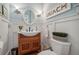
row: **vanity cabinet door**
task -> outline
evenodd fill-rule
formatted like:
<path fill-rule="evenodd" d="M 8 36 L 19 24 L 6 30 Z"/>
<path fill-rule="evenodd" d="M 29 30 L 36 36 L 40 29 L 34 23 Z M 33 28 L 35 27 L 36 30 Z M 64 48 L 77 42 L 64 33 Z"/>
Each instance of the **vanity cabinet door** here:
<path fill-rule="evenodd" d="M 32 47 L 32 43 L 30 39 L 22 38 L 21 37 L 21 41 L 19 43 L 19 54 L 23 54 L 28 53 L 31 51 Z"/>
<path fill-rule="evenodd" d="M 31 51 L 31 48 L 30 43 L 24 43 L 20 44 L 19 50 L 20 49 L 19 53 L 21 54 L 25 54 Z"/>
<path fill-rule="evenodd" d="M 41 46 L 40 43 L 40 38 L 39 37 L 35 37 L 32 42 L 32 46 L 34 50 L 39 50 Z"/>

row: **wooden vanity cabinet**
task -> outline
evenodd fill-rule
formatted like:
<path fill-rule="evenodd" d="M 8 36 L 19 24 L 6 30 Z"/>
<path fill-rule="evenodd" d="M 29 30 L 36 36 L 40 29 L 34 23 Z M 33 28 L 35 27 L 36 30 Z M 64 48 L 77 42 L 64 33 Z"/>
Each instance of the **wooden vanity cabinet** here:
<path fill-rule="evenodd" d="M 19 42 L 18 53 L 20 55 L 30 53 L 35 51 L 39 52 L 41 49 L 41 42 L 40 37 L 41 39 L 40 34 L 39 32 L 37 35 L 31 36 L 25 36 L 19 33 L 18 36 L 18 44 Z"/>

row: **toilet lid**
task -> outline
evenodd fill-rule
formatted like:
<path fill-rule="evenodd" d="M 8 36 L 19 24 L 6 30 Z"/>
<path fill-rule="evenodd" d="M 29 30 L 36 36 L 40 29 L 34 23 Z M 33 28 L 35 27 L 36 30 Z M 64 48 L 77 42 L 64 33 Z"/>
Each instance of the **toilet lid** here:
<path fill-rule="evenodd" d="M 50 50 L 46 50 L 41 52 L 37 55 L 55 55 L 57 54 Z"/>

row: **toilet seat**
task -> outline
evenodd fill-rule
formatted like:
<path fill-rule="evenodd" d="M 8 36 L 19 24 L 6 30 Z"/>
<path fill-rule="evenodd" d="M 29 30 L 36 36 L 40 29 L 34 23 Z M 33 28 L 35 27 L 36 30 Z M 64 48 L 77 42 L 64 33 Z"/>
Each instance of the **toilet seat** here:
<path fill-rule="evenodd" d="M 43 51 L 37 54 L 40 55 L 57 55 L 57 54 L 50 50 L 47 50 Z"/>

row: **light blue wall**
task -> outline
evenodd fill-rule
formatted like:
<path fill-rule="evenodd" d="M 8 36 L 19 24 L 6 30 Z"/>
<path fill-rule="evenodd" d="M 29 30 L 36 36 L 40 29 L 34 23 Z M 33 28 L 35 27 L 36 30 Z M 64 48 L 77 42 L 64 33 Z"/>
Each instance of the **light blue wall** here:
<path fill-rule="evenodd" d="M 24 19 L 22 14 L 16 14 L 14 11 L 17 9 L 12 5 L 10 5 L 10 13 L 9 11 L 10 15 L 10 20 L 13 24 L 13 22 L 17 22 L 21 20 L 22 22 L 23 20 Z M 27 10 L 26 11 L 24 10 L 25 12 L 24 16 L 29 18 L 27 19 L 25 19 L 29 21 L 30 24 L 33 20 L 35 16 L 33 13 L 31 8 L 29 7 L 25 9 Z"/>
<path fill-rule="evenodd" d="M 11 5 L 9 6 L 10 8 L 9 9 L 9 13 L 10 17 L 9 21 L 13 22 L 17 22 L 21 20 L 23 20 L 23 16 L 20 14 L 17 15 L 14 11 L 17 9 L 13 6 Z"/>
<path fill-rule="evenodd" d="M 76 14 L 77 13 L 76 9 L 77 11 L 79 8 L 79 7 L 73 7 L 77 4 L 75 3 L 71 3 L 71 9 L 70 10 L 60 14 L 56 16 L 52 17 L 49 19 L 47 19 L 49 23 L 50 21 L 59 20 L 57 19 L 62 18 L 72 16 Z M 12 11 L 16 10 L 15 9 L 15 7 L 11 5 L 10 6 L 10 21 L 13 22 L 18 22 L 19 20 L 23 20 L 23 16 L 22 15 L 18 15 Z M 52 6 L 50 6 L 49 8 L 50 10 Z"/>

